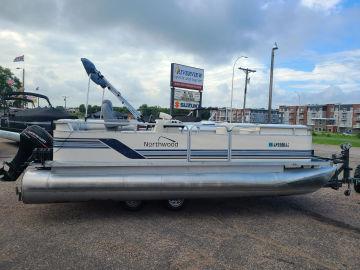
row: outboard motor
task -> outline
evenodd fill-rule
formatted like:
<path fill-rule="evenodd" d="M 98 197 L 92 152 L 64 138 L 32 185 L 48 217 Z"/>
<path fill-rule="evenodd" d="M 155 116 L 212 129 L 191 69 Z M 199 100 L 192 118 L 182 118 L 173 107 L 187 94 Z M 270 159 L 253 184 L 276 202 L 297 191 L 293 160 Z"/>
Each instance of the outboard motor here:
<path fill-rule="evenodd" d="M 20 135 L 20 141 L 18 151 L 14 159 L 10 162 L 5 162 L 5 166 L 0 169 L 0 180 L 5 181 L 16 181 L 20 175 L 26 168 L 29 162 L 39 158 L 40 155 L 43 162 L 44 158 L 44 155 L 47 155 L 46 159 L 52 159 L 52 152 L 53 138 L 49 133 L 39 126 L 34 125 L 26 128 Z"/>

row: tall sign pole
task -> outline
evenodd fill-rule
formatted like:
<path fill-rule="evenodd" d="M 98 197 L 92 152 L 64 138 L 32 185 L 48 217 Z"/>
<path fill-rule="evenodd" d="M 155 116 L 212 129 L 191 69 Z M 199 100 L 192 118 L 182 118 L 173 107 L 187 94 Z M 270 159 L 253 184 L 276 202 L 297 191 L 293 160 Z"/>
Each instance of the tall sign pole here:
<path fill-rule="evenodd" d="M 170 98 L 170 115 L 172 116 L 174 112 L 174 101 L 175 87 L 173 85 L 172 80 L 173 82 L 174 67 L 174 63 L 171 64 L 170 82 L 171 89 Z"/>
<path fill-rule="evenodd" d="M 272 117 L 271 113 L 273 112 L 271 110 L 272 106 L 272 99 L 273 81 L 273 74 L 274 62 L 274 58 L 275 50 L 279 49 L 278 48 L 276 41 L 273 48 L 272 47 L 271 60 L 270 76 L 269 93 L 268 111 L 268 123 L 271 123 Z"/>
<path fill-rule="evenodd" d="M 171 87 L 170 100 L 170 115 L 173 115 L 174 111 L 174 102 L 175 88 L 173 87 Z"/>
<path fill-rule="evenodd" d="M 199 108 L 202 108 L 202 96 L 203 92 L 202 91 L 198 93 L 200 94 Z M 196 117 L 199 117 L 199 110 L 197 110 L 196 113 Z"/>
<path fill-rule="evenodd" d="M 257 70 L 253 70 L 246 68 L 242 68 L 240 67 L 239 69 L 244 71 L 246 75 L 245 77 L 245 81 L 244 96 L 243 106 L 242 115 L 242 123 L 246 122 L 245 121 L 245 116 L 246 100 L 247 90 L 247 86 L 249 82 L 249 79 L 248 74 L 251 73 L 255 73 L 256 71 Z"/>

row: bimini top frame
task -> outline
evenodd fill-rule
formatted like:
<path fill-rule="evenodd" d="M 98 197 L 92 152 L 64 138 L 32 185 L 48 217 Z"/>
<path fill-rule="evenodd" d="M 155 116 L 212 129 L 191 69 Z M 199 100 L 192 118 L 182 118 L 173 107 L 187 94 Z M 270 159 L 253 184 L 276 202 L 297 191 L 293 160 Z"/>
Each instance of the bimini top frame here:
<path fill-rule="evenodd" d="M 81 58 L 81 60 L 86 71 L 89 77 L 89 82 L 90 84 L 90 79 L 96 84 L 100 86 L 104 89 L 106 88 L 119 99 L 122 103 L 130 112 L 136 120 L 142 120 L 142 117 L 140 113 L 121 95 L 120 91 L 115 88 L 96 68 L 94 64 L 89 60 L 85 58 Z M 89 89 L 88 90 L 87 96 L 87 100 L 88 102 Z M 88 103 L 86 106 L 86 110 L 88 108 L 87 107 Z"/>

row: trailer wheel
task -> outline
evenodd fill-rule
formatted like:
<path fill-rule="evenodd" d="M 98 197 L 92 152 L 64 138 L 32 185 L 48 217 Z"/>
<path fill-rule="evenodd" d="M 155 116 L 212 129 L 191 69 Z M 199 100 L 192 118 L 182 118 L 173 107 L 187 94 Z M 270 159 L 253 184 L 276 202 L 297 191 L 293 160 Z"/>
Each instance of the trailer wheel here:
<path fill-rule="evenodd" d="M 125 209 L 133 211 L 137 211 L 141 209 L 143 205 L 143 202 L 140 200 L 128 200 L 124 202 Z"/>
<path fill-rule="evenodd" d="M 354 178 L 360 179 L 360 165 L 357 165 L 356 170 L 355 168 Z M 354 188 L 357 193 L 360 193 L 360 180 L 358 180 L 354 182 Z"/>
<path fill-rule="evenodd" d="M 357 193 L 360 193 L 360 180 L 358 180 L 354 182 L 354 188 Z M 354 177 L 355 178 L 360 179 L 360 165 L 358 165 L 355 170 Z"/>
<path fill-rule="evenodd" d="M 171 199 L 166 201 L 166 206 L 169 210 L 173 210 L 176 211 L 182 209 L 184 205 L 184 199 Z"/>

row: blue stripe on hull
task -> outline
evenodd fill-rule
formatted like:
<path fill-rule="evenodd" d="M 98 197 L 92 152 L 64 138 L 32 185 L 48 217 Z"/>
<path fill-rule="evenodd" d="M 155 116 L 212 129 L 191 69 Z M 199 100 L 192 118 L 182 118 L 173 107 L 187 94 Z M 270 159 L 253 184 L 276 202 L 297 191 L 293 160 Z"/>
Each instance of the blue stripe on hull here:
<path fill-rule="evenodd" d="M 140 154 L 136 151 L 130 148 L 126 145 L 115 139 L 100 139 L 100 141 L 104 143 L 116 151 L 130 159 L 144 159 L 145 157 Z"/>

